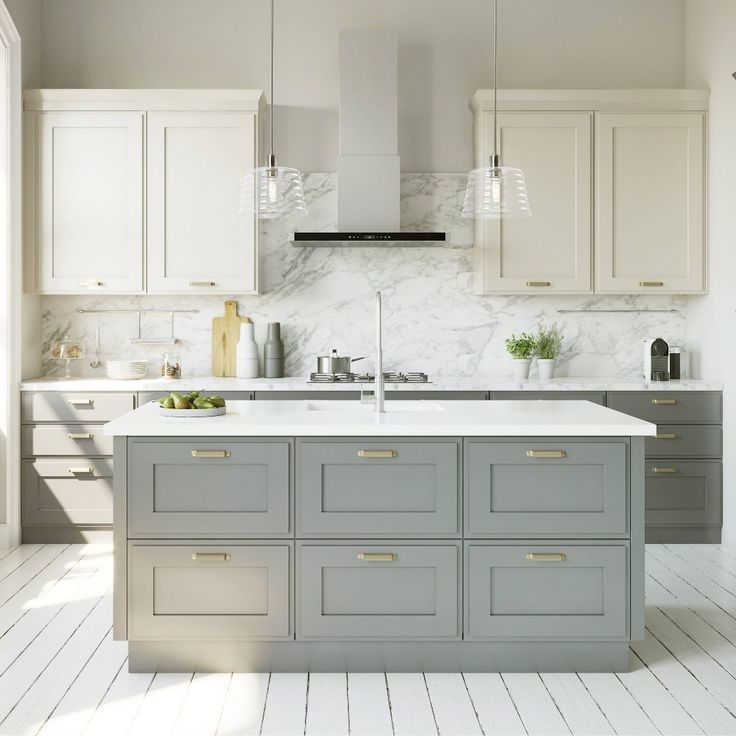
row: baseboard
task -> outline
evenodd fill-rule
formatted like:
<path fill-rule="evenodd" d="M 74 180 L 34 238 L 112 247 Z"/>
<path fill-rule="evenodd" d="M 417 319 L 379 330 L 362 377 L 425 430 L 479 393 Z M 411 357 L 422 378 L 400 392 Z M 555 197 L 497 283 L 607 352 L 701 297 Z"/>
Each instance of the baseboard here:
<path fill-rule="evenodd" d="M 703 527 L 657 527 L 647 526 L 645 534 L 645 543 L 674 544 L 680 543 L 689 544 L 721 544 L 721 526 Z"/>
<path fill-rule="evenodd" d="M 10 546 L 10 526 L 7 524 L 0 524 L 0 549 L 8 549 Z"/>
<path fill-rule="evenodd" d="M 63 526 L 59 527 L 22 527 L 22 543 L 112 543 L 112 530 L 111 526 L 102 527 Z"/>

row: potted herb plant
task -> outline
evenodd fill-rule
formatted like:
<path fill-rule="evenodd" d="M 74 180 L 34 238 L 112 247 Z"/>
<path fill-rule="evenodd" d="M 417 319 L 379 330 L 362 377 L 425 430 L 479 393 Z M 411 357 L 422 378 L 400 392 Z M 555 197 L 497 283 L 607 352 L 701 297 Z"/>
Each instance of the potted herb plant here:
<path fill-rule="evenodd" d="M 551 379 L 554 374 L 556 360 L 560 353 L 562 345 L 562 336 L 556 322 L 549 325 L 539 322 L 537 333 L 534 339 L 534 354 L 537 359 L 537 363 L 539 372 L 539 379 L 542 381 Z"/>
<path fill-rule="evenodd" d="M 532 359 L 534 355 L 535 347 L 535 341 L 533 337 L 526 333 L 521 333 L 518 337 L 514 334 L 505 341 L 506 349 L 512 359 L 514 374 L 515 379 L 520 380 L 528 379 Z"/>

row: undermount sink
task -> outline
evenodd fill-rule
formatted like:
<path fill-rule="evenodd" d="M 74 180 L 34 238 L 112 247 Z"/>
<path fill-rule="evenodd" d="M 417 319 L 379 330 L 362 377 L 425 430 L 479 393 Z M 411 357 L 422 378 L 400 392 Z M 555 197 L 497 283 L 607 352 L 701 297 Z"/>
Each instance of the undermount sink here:
<path fill-rule="evenodd" d="M 364 403 L 353 401 L 326 400 L 322 401 L 309 401 L 306 405 L 307 411 L 331 412 L 361 412 L 370 413 L 375 411 L 375 406 L 371 403 Z M 385 413 L 414 413 L 441 412 L 444 408 L 437 403 L 420 401 L 385 401 Z"/>

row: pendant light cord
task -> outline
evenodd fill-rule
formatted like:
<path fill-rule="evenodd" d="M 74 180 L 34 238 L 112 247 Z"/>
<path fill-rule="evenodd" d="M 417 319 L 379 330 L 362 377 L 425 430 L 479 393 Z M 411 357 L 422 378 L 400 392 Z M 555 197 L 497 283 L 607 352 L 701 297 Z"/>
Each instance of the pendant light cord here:
<path fill-rule="evenodd" d="M 274 145 L 274 114 L 275 110 L 274 99 L 274 8 L 275 0 L 270 0 L 270 106 L 269 127 L 270 147 L 269 166 L 275 166 Z"/>
<path fill-rule="evenodd" d="M 494 90 L 493 95 L 493 107 L 494 111 L 493 120 L 494 129 L 493 134 L 493 154 L 492 167 L 498 167 L 498 158 L 497 139 L 498 135 L 497 114 L 497 87 L 498 29 L 497 12 L 498 0 L 493 0 L 493 86 Z"/>

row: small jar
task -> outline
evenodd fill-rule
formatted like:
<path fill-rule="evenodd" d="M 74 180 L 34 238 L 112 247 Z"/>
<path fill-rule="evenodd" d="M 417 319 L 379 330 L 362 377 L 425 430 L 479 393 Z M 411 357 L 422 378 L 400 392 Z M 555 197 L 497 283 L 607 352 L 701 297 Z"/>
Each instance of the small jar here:
<path fill-rule="evenodd" d="M 166 351 L 162 356 L 160 373 L 162 378 L 173 379 L 177 379 L 181 378 L 182 372 L 180 355 L 175 352 Z"/>

